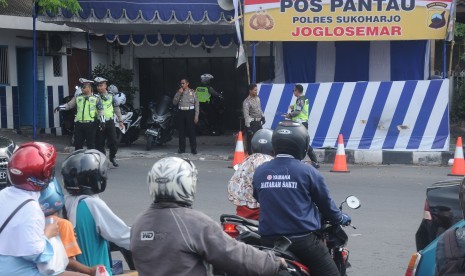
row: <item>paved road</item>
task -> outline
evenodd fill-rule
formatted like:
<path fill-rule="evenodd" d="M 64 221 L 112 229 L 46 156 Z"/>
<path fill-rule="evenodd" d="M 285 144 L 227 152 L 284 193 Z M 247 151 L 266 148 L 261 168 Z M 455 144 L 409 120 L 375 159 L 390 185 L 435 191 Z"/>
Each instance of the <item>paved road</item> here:
<path fill-rule="evenodd" d="M 320 170 L 328 182 L 332 195 L 337 204 L 341 202 L 349 195 L 356 195 L 361 201 L 362 207 L 356 210 L 344 209 L 352 216 L 353 222 L 357 229 L 346 229 L 349 236 L 350 261 L 353 267 L 348 270 L 349 275 L 371 275 L 375 276 L 396 275 L 403 275 L 411 254 L 415 251 L 414 235 L 422 218 L 426 187 L 435 181 L 445 179 L 451 167 L 385 166 L 349 166 L 351 172 L 347 174 L 330 173 L 330 165 L 323 165 Z M 109 184 L 102 197 L 115 212 L 125 221 L 129 224 L 133 223 L 135 216 L 146 208 L 150 202 L 145 181 L 147 172 L 156 159 L 142 158 L 120 159 L 120 168 L 112 169 L 109 174 Z M 194 162 L 199 170 L 199 181 L 196 200 L 194 208 L 199 209 L 218 221 L 221 213 L 234 213 L 234 208 L 227 199 L 226 194 L 227 181 L 232 174 L 232 169 L 228 169 L 229 161 L 198 161 Z M 60 154 L 60 163 L 65 155 Z"/>

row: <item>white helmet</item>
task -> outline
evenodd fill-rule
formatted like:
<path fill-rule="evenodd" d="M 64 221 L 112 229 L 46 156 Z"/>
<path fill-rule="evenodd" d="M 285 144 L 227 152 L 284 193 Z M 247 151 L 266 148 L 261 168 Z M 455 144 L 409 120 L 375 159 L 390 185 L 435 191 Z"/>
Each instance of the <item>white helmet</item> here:
<path fill-rule="evenodd" d="M 114 85 L 113 84 L 108 87 L 108 92 L 112 93 L 113 94 L 117 94 L 119 92 L 118 88 Z"/>
<path fill-rule="evenodd" d="M 210 74 L 204 74 L 199 78 L 201 78 L 201 82 L 206 84 L 210 82 L 210 79 L 211 81 L 214 77 Z"/>
<path fill-rule="evenodd" d="M 175 157 L 167 157 L 155 162 L 147 177 L 147 181 L 150 195 L 154 202 L 177 202 L 191 206 L 193 203 L 196 190 L 197 178 L 198 173 L 195 166 L 191 161 Z"/>
<path fill-rule="evenodd" d="M 126 97 L 124 93 L 120 92 L 118 93 L 113 95 L 114 102 L 117 106 L 124 105 L 126 101 Z"/>

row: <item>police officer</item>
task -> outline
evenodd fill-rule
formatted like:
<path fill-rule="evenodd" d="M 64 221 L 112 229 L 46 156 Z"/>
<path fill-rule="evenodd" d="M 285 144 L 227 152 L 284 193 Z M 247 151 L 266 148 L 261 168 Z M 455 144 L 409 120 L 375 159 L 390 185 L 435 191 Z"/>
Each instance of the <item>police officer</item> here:
<path fill-rule="evenodd" d="M 107 80 L 101 77 L 96 77 L 94 80 L 97 86 L 97 90 L 102 103 L 104 119 L 99 128 L 99 131 L 97 131 L 97 149 L 104 154 L 106 154 L 105 150 L 105 146 L 106 140 L 110 151 L 109 156 L 110 161 L 115 168 L 119 166 L 115 159 L 117 151 L 116 132 L 114 121 L 114 114 L 116 115 L 121 129 L 124 128 L 121 111 L 120 110 L 119 105 L 115 100 L 112 94 L 107 92 Z"/>
<path fill-rule="evenodd" d="M 258 89 L 256 84 L 249 84 L 249 95 L 243 102 L 243 112 L 247 134 L 247 152 L 250 156 L 252 154 L 251 145 L 251 141 L 254 134 L 260 129 L 262 129 L 262 126 L 265 122 L 265 118 L 261 109 L 261 105 L 260 100 L 258 96 Z"/>
<path fill-rule="evenodd" d="M 308 100 L 303 93 L 303 86 L 299 84 L 296 84 L 293 92 L 295 97 L 297 97 L 296 102 L 288 108 L 292 111 L 286 115 L 287 118 L 292 120 L 292 121 L 300 123 L 308 129 L 308 122 L 309 112 L 308 114 L 309 106 Z M 319 168 L 320 166 L 317 160 L 316 154 L 313 150 L 313 148 L 309 145 L 307 152 L 307 154 L 310 159 L 312 164 L 315 168 Z"/>
<path fill-rule="evenodd" d="M 81 88 L 82 93 L 74 96 L 68 103 L 59 106 L 54 110 L 55 112 L 73 109 L 75 106 L 77 111 L 75 118 L 74 141 L 75 150 L 83 149 L 84 141 L 86 141 L 87 149 L 95 149 L 95 136 L 99 119 L 103 116 L 103 108 L 99 97 L 92 94 L 92 85 L 93 81 L 82 78 L 80 78 Z"/>
<path fill-rule="evenodd" d="M 222 98 L 222 96 L 218 93 L 216 91 L 210 84 L 211 81 L 214 77 L 210 74 L 204 74 L 200 76 L 202 85 L 196 88 L 196 92 L 201 112 L 200 116 L 206 116 L 210 124 L 212 134 L 215 135 L 219 132 L 219 115 L 217 111 L 212 104 L 212 97 Z"/>
<path fill-rule="evenodd" d="M 178 106 L 179 111 L 177 115 L 178 119 L 179 143 L 178 153 L 184 153 L 185 151 L 186 143 L 185 139 L 186 135 L 186 130 L 189 137 L 190 148 L 192 154 L 197 154 L 195 130 L 195 126 L 198 122 L 199 110 L 199 102 L 196 94 L 194 90 L 189 87 L 189 82 L 186 78 L 182 78 L 180 82 L 180 87 L 173 99 L 173 104 Z"/>

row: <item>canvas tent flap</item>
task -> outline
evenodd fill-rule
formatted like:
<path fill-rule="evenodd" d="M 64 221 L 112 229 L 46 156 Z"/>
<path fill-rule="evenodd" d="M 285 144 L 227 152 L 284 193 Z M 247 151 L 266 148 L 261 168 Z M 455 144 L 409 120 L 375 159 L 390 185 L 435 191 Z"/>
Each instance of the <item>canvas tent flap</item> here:
<path fill-rule="evenodd" d="M 93 0 L 79 0 L 82 10 L 74 15 L 63 9 L 57 14 L 45 13 L 38 17 L 39 21 L 54 23 L 63 24 L 91 31 L 95 33 L 105 33 L 130 35 L 135 34 L 152 34 L 157 31 L 164 33 L 174 33 L 173 30 L 179 30 L 179 25 L 189 26 L 184 28 L 185 34 L 192 34 L 204 33 L 209 34 L 234 33 L 234 24 L 229 23 L 235 12 L 222 10 L 216 0 L 120 0 L 105 1 Z"/>

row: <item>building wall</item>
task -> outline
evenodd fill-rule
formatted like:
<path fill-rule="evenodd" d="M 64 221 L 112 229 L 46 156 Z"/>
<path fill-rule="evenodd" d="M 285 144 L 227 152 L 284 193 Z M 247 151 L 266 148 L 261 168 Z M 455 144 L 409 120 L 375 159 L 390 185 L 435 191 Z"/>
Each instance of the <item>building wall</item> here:
<path fill-rule="evenodd" d="M 32 31 L 24 30 L 0 29 L 0 46 L 8 46 L 8 68 L 9 84 L 4 85 L 0 85 L 0 128 L 20 129 L 19 111 L 19 107 L 23 101 L 32 101 L 32 90 L 29 98 L 23 99 L 20 98 L 18 89 L 17 48 L 28 48 L 32 49 L 33 45 L 32 40 Z M 67 59 L 65 55 L 61 56 L 61 64 L 62 72 L 61 76 L 54 76 L 53 67 L 53 57 L 45 55 L 45 53 L 38 49 L 37 64 L 37 80 L 38 85 L 43 85 L 45 99 L 38 99 L 37 105 L 45 104 L 45 118 L 38 118 L 43 124 L 37 125 L 41 132 L 61 134 L 60 121 L 60 117 L 59 113 L 54 113 L 53 109 L 60 104 L 63 98 L 69 95 L 67 64 Z M 92 59 L 94 64 L 102 63 L 106 64 L 108 60 L 108 56 L 106 52 L 106 43 L 101 41 L 96 41 L 92 46 Z M 72 44 L 65 43 L 66 47 L 72 47 L 82 49 L 86 49 L 86 33 L 74 33 L 71 40 Z M 22 72 L 32 74 L 32 67 L 30 72 Z"/>

